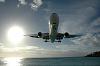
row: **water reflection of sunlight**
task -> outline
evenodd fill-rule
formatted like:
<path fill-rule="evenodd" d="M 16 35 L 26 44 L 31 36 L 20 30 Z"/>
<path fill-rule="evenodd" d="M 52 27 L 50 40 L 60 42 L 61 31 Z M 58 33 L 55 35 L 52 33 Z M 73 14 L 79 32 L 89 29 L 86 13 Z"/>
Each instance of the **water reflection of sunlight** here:
<path fill-rule="evenodd" d="M 4 62 L 6 63 L 6 66 L 21 66 L 20 61 L 21 63 L 21 58 L 15 57 L 12 57 L 8 58 L 4 58 Z"/>

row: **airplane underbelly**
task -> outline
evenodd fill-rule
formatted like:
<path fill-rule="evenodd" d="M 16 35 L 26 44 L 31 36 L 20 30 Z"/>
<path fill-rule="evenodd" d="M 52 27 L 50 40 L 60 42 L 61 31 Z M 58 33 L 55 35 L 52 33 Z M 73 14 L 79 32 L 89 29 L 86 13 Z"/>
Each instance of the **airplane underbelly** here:
<path fill-rule="evenodd" d="M 59 18 L 57 14 L 55 13 L 53 13 L 50 18 L 49 27 L 49 33 L 50 39 L 52 43 L 55 41 L 57 33 L 57 31 L 59 23 Z"/>
<path fill-rule="evenodd" d="M 51 42 L 53 43 L 55 41 L 57 33 L 57 26 L 56 25 L 52 25 L 51 34 L 50 33 Z"/>

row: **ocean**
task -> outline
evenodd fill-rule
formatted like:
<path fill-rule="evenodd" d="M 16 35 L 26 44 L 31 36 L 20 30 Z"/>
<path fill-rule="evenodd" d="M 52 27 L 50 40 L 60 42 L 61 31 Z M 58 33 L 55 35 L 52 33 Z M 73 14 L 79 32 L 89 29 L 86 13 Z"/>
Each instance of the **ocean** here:
<path fill-rule="evenodd" d="M 0 61 L 0 66 L 100 66 L 100 57 L 67 57 L 53 58 L 17 58 L 13 57 L 11 58 L 1 58 Z"/>

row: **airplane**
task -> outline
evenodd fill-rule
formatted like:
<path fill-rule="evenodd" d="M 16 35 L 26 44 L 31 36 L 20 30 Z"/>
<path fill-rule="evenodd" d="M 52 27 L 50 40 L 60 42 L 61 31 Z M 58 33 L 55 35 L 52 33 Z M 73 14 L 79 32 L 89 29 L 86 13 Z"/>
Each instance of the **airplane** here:
<path fill-rule="evenodd" d="M 58 17 L 57 13 L 52 13 L 50 17 L 49 26 L 49 32 L 47 33 L 38 32 L 37 34 L 33 34 L 25 35 L 23 36 L 27 36 L 35 38 L 41 38 L 46 40 L 44 42 L 52 42 L 50 43 L 58 42 L 62 42 L 60 41 L 64 38 L 72 38 L 82 36 L 80 35 L 71 35 L 67 32 L 63 33 L 58 33 L 57 29 L 58 31 L 59 21 L 59 15 Z M 49 40 L 50 40 L 51 41 L 49 41 Z"/>

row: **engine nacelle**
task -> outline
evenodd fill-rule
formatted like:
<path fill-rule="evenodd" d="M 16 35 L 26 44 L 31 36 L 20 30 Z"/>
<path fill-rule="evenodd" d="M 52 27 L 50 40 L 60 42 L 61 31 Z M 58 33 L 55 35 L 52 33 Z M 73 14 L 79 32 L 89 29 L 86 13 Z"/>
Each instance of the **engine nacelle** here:
<path fill-rule="evenodd" d="M 69 33 L 67 32 L 65 32 L 64 36 L 67 37 L 69 36 Z"/>
<path fill-rule="evenodd" d="M 58 33 L 56 39 L 59 40 L 63 39 L 64 35 L 60 33 Z"/>
<path fill-rule="evenodd" d="M 38 36 L 41 37 L 42 37 L 42 32 L 38 32 Z"/>

